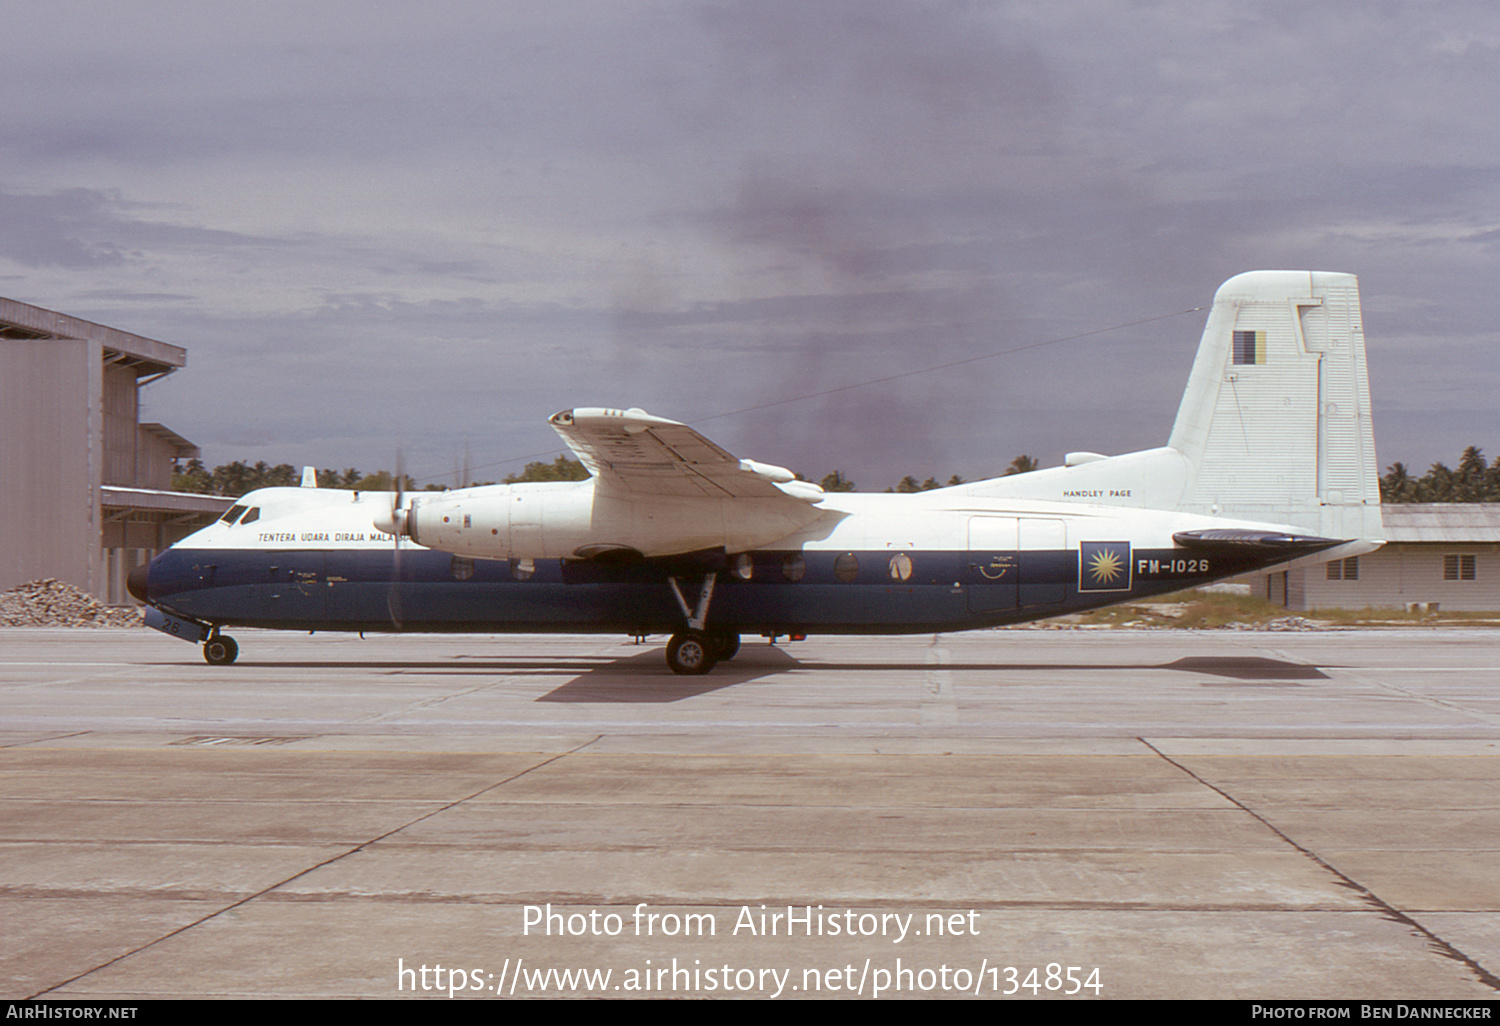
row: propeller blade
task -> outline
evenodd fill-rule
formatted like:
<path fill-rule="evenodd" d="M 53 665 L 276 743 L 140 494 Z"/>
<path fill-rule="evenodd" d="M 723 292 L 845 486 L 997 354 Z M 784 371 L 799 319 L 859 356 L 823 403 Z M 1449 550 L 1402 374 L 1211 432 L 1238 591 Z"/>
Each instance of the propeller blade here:
<path fill-rule="evenodd" d="M 394 541 L 392 576 L 387 598 L 388 613 L 394 629 L 399 632 L 402 628 L 401 587 L 401 570 L 402 538 L 407 530 L 403 505 L 404 495 L 404 471 L 402 450 L 398 447 L 396 454 L 396 466 L 391 518 Z"/>

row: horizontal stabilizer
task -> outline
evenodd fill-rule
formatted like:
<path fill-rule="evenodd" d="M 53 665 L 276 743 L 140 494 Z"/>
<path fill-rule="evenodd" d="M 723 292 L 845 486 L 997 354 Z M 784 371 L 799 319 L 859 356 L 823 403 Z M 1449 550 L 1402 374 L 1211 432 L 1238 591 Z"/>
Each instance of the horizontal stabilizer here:
<path fill-rule="evenodd" d="M 1215 551 L 1227 554 L 1248 554 L 1255 553 L 1283 555 L 1288 559 L 1321 551 L 1343 544 L 1343 540 L 1304 535 L 1294 535 L 1283 532 L 1246 529 L 1208 529 L 1173 533 L 1174 542 L 1193 551 Z"/>

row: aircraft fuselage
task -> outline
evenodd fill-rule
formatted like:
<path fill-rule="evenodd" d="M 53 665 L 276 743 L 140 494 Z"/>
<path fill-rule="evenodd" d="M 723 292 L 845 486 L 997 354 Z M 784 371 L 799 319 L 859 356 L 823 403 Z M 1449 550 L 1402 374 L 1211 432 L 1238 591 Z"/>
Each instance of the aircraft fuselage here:
<path fill-rule="evenodd" d="M 155 559 L 139 596 L 166 612 L 210 624 L 310 630 L 673 633 L 683 625 L 684 613 L 671 580 L 697 585 L 708 574 L 716 578 L 705 629 L 736 634 L 887 634 L 961 630 L 1027 621 L 1164 593 L 1251 571 L 1275 559 L 1262 551 L 1200 553 L 1173 543 L 1175 532 L 1234 527 L 1237 522 L 1173 512 L 1017 501 L 983 508 L 970 500 L 945 506 L 941 491 L 922 495 L 829 495 L 815 524 L 774 544 L 729 556 L 721 549 L 620 562 L 524 556 L 484 558 L 435 550 L 402 540 L 398 571 L 394 538 L 371 528 L 372 514 L 390 505 L 390 494 L 268 488 L 240 501 L 261 514 L 250 524 L 214 524 Z M 506 486 L 466 490 L 480 499 L 502 494 Z M 278 502 L 294 508 L 277 516 Z"/>

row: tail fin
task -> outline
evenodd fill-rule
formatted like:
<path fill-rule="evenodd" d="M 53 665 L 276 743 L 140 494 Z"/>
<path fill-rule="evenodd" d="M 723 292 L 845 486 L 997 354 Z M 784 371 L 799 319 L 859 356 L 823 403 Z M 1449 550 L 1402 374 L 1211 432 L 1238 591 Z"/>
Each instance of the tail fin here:
<path fill-rule="evenodd" d="M 1256 521 L 1292 524 L 1324 537 L 1378 539 L 1383 535 L 1358 286 L 1352 274 L 1302 271 L 1257 271 L 1241 274 L 1224 283 L 1217 292 L 1169 442 L 1189 463 L 1188 481 L 1178 508 Z"/>

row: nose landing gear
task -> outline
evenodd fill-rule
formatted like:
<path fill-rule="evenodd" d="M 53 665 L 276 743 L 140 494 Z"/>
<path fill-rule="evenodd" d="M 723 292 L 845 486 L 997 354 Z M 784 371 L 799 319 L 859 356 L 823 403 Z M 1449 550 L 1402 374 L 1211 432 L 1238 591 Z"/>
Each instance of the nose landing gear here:
<path fill-rule="evenodd" d="M 230 636 L 218 634 L 216 630 L 204 643 L 203 650 L 205 661 L 211 665 L 230 665 L 236 660 L 238 653 L 238 645 Z"/>

